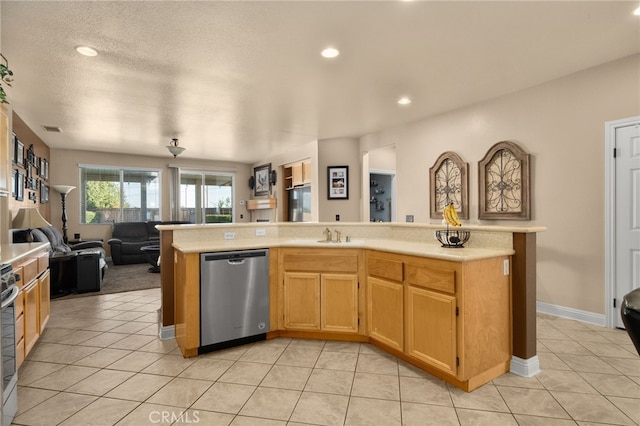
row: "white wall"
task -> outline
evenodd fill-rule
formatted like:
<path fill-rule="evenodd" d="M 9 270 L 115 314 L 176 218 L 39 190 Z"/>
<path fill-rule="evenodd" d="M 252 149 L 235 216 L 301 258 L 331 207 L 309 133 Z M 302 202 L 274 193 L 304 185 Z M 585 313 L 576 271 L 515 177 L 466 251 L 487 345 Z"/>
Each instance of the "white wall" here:
<path fill-rule="evenodd" d="M 340 215 L 340 222 L 357 222 L 361 220 L 361 203 L 362 185 L 361 158 L 358 139 L 352 138 L 321 139 L 318 144 L 318 175 L 319 188 L 318 195 L 320 200 L 319 221 L 324 222 L 332 222 L 336 221 L 336 215 Z M 348 200 L 327 200 L 328 188 L 327 166 L 349 166 L 348 187 Z"/>
<path fill-rule="evenodd" d="M 495 142 L 506 140 L 515 142 L 532 155 L 532 218 L 530 222 L 482 221 L 486 224 L 534 224 L 548 227 L 548 231 L 538 234 L 538 300 L 546 303 L 604 314 L 604 122 L 640 115 L 640 55 L 634 55 L 503 97 L 414 123 L 364 137 L 360 145 L 366 149 L 395 143 L 397 156 L 398 218 L 413 213 L 417 222 L 438 222 L 429 219 L 429 169 L 441 153 L 450 150 L 458 153 L 470 165 L 470 223 L 478 223 L 478 194 L 477 163 Z"/>

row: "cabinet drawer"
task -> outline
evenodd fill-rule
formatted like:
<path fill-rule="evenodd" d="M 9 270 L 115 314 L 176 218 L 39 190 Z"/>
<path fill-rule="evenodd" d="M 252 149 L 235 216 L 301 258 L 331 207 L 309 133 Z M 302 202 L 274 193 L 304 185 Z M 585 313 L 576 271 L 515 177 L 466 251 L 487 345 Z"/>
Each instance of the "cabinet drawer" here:
<path fill-rule="evenodd" d="M 32 258 L 22 264 L 22 285 L 25 286 L 27 285 L 38 276 L 38 258 Z"/>
<path fill-rule="evenodd" d="M 355 254 L 329 254 L 325 255 L 319 254 L 284 254 L 284 270 L 289 271 L 322 272 L 345 272 L 357 273 L 358 269 L 358 256 Z"/>
<path fill-rule="evenodd" d="M 403 261 L 393 260 L 372 256 L 367 259 L 367 275 L 399 282 L 403 281 Z"/>
<path fill-rule="evenodd" d="M 431 289 L 448 293 L 455 293 L 455 270 L 445 269 L 429 266 L 425 266 L 407 265 L 407 282 L 412 285 Z"/>
<path fill-rule="evenodd" d="M 15 327 L 15 337 L 16 341 L 21 341 L 19 340 L 23 339 L 24 333 L 24 316 L 22 313 L 20 316 L 16 318 Z"/>
<path fill-rule="evenodd" d="M 25 356 L 25 353 L 24 338 L 23 338 L 18 341 L 18 342 L 16 346 L 16 355 L 17 367 L 19 368 L 22 364 L 24 360 Z"/>
<path fill-rule="evenodd" d="M 24 295 L 23 291 L 20 291 L 14 303 L 15 311 L 15 317 L 16 319 L 21 315 L 23 314 L 24 306 Z"/>

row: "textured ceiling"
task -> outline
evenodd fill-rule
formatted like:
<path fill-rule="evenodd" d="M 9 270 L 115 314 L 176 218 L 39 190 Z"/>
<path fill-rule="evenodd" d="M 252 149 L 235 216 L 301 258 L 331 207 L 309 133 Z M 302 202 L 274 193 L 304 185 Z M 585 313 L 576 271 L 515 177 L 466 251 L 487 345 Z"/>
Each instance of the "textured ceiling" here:
<path fill-rule="evenodd" d="M 626 56 L 640 52 L 640 18 L 631 15 L 638 2 L 479 2 L 338 2 L 271 2 L 101 1 L 89 2 L 1 1 L 1 49 L 16 77 L 9 93 L 14 110 L 50 147 L 169 156 L 164 146 L 175 136 L 186 149 L 183 157 L 256 162 L 268 155 L 317 139 L 358 136 L 496 97 Z M 321 58 L 318 52 L 327 45 L 337 46 L 342 54 L 332 61 Z M 80 57 L 73 48 L 89 44 L 101 53 L 95 58 Z M 394 101 L 403 94 L 412 97 L 414 103 L 401 107 Z M 43 125 L 62 127 L 63 133 L 45 133 Z"/>

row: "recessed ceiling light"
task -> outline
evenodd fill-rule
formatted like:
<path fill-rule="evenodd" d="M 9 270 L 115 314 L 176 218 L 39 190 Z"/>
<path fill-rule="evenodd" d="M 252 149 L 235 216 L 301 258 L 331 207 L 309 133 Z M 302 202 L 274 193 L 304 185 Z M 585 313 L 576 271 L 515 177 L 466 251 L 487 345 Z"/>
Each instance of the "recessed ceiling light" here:
<path fill-rule="evenodd" d="M 90 47 L 86 46 L 76 46 L 76 51 L 82 55 L 90 57 L 94 57 L 98 55 L 98 52 L 94 49 Z"/>
<path fill-rule="evenodd" d="M 329 47 L 322 50 L 321 55 L 325 58 L 334 58 L 338 56 L 340 52 L 335 48 L 333 47 Z"/>
<path fill-rule="evenodd" d="M 402 97 L 398 99 L 397 103 L 401 105 L 407 105 L 411 103 L 412 101 L 410 98 L 406 97 Z"/>
<path fill-rule="evenodd" d="M 640 16 L 640 7 L 638 7 L 638 8 L 634 10 L 633 14 L 637 16 Z"/>

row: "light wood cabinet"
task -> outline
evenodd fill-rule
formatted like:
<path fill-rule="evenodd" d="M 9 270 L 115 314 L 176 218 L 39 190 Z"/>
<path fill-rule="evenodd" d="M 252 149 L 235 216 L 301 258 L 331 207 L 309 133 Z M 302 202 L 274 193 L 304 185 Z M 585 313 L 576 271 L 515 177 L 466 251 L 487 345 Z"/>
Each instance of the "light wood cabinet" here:
<path fill-rule="evenodd" d="M 297 186 L 302 185 L 304 181 L 303 174 L 303 163 L 298 163 L 291 166 L 292 172 L 291 170 L 292 178 L 292 186 Z"/>
<path fill-rule="evenodd" d="M 457 374 L 456 300 L 455 296 L 443 294 L 412 286 L 407 286 L 407 315 L 407 354 L 445 372 L 453 375 Z"/>
<path fill-rule="evenodd" d="M 368 251 L 367 256 L 368 309 L 369 335 L 373 343 L 395 352 L 393 353 L 467 391 L 472 390 L 509 370 L 511 357 L 510 302 L 511 297 L 510 276 L 502 274 L 507 256 L 466 262 L 457 262 Z"/>
<path fill-rule="evenodd" d="M 26 285 L 23 291 L 24 295 L 24 335 L 25 355 L 29 353 L 32 348 L 35 344 L 40 335 L 40 327 L 38 310 L 39 302 L 39 289 L 37 280 Z"/>
<path fill-rule="evenodd" d="M 319 331 L 321 327 L 320 320 L 321 315 L 320 308 L 320 274 L 316 273 L 294 272 L 287 272 L 284 276 L 284 327 L 288 329 Z"/>
<path fill-rule="evenodd" d="M 358 312 L 357 308 L 358 284 L 358 277 L 354 274 L 326 274 L 302 272 L 285 272 L 284 277 L 284 328 L 292 330 L 301 330 L 358 333 Z"/>
<path fill-rule="evenodd" d="M 358 276 L 354 274 L 336 274 L 326 273 L 321 275 L 321 296 L 320 300 L 321 316 L 321 330 L 332 332 L 358 333 Z"/>
<path fill-rule="evenodd" d="M 16 336 L 16 343 L 17 365 L 20 366 L 35 344 L 45 328 L 50 316 L 50 280 L 48 250 L 40 250 L 12 264 L 13 272 L 21 277 L 17 284 L 20 290 L 15 302 Z"/>
<path fill-rule="evenodd" d="M 41 333 L 45 328 L 50 316 L 50 274 L 48 270 L 42 274 L 38 280 L 39 294 L 39 327 Z"/>
<path fill-rule="evenodd" d="M 400 351 L 404 351 L 404 300 L 403 277 L 403 264 L 401 258 L 397 255 L 374 252 L 368 252 L 366 257 L 367 269 L 367 305 L 368 333 L 371 339 L 378 341 L 389 347 Z"/>
<path fill-rule="evenodd" d="M 289 189 L 295 187 L 300 186 L 311 183 L 312 169 L 311 160 L 303 160 L 303 161 L 284 166 L 284 171 L 285 189 Z"/>
<path fill-rule="evenodd" d="M 359 332 L 360 305 L 359 280 L 359 255 L 357 250 L 307 249 L 301 250 L 283 249 L 280 253 L 282 291 L 281 328 L 289 330 L 355 334 Z"/>

